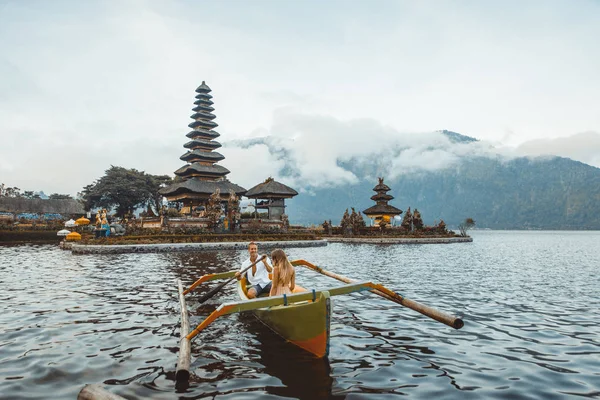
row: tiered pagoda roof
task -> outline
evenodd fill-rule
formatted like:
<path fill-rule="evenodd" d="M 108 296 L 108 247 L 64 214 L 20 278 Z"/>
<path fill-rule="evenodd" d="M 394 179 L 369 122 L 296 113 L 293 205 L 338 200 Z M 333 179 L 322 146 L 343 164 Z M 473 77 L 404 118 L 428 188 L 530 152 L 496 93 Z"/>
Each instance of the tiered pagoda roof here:
<path fill-rule="evenodd" d="M 222 196 L 229 196 L 229 189 L 233 190 L 238 196 L 242 195 L 247 191 L 242 187 L 230 182 L 224 177 L 231 172 L 226 168 L 216 163 L 224 159 L 223 155 L 213 150 L 222 147 L 215 139 L 221 135 L 213 129 L 219 125 L 213 121 L 217 117 L 211 112 L 214 111 L 210 87 L 203 82 L 196 90 L 194 113 L 191 117 L 194 121 L 187 126 L 194 129 L 185 135 L 190 139 L 183 147 L 189 150 L 179 158 L 188 163 L 174 172 L 182 181 L 161 189 L 160 193 L 172 201 L 187 199 L 207 199 L 219 187 Z"/>
<path fill-rule="evenodd" d="M 376 202 L 377 204 L 363 211 L 363 213 L 369 217 L 377 217 L 385 215 L 390 216 L 400 215 L 402 212 L 402 210 L 388 204 L 388 200 L 389 201 L 395 198 L 385 192 L 391 190 L 388 186 L 383 183 L 383 178 L 379 178 L 379 184 L 372 189 L 377 193 L 370 198 Z"/>

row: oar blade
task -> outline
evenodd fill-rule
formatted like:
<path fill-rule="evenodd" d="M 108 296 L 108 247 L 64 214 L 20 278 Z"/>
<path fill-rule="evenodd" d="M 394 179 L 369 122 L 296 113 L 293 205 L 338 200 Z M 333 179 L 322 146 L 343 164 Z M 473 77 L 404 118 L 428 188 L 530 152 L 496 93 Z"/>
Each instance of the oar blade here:
<path fill-rule="evenodd" d="M 212 289 L 201 297 L 198 300 L 199 303 L 203 303 L 207 301 L 207 300 L 211 298 L 218 292 L 228 283 L 232 280 L 228 280 Z"/>

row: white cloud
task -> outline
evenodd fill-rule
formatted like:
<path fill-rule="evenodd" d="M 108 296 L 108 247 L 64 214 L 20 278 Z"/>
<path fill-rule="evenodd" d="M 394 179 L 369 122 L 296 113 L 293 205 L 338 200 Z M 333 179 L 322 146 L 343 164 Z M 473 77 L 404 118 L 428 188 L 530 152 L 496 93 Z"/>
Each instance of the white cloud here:
<path fill-rule="evenodd" d="M 582 132 L 565 137 L 550 139 L 537 139 L 525 142 L 515 148 L 519 154 L 531 156 L 555 155 L 569 158 L 583 162 L 600 168 L 600 133 L 596 132 Z"/>
<path fill-rule="evenodd" d="M 219 163 L 232 172 L 227 176 L 229 180 L 248 189 L 262 182 L 270 176 L 276 178 L 276 172 L 280 170 L 283 166 L 283 162 L 270 153 L 266 145 L 257 145 L 246 149 L 230 146 L 226 146 L 218 150 L 227 158 Z"/>
<path fill-rule="evenodd" d="M 330 116 L 296 113 L 292 109 L 280 110 L 274 118 L 273 126 L 264 132 L 264 137 L 225 143 L 226 147 L 233 156 L 224 161 L 231 170 L 243 169 L 243 174 L 235 173 L 230 176 L 255 184 L 268 175 L 297 189 L 310 192 L 313 188 L 335 186 L 355 183 L 364 176 L 357 177 L 352 171 L 356 167 L 373 179 L 377 176 L 395 177 L 400 174 L 444 169 L 457 164 L 464 157 L 487 157 L 509 159 L 516 156 L 513 150 L 503 149 L 499 151 L 489 144 L 481 141 L 457 142 L 440 132 L 427 132 L 413 133 L 399 132 L 374 120 L 366 119 L 343 121 Z M 259 158 L 256 168 L 246 160 L 245 154 L 253 160 Z"/>
<path fill-rule="evenodd" d="M 300 185 L 352 182 L 356 178 L 339 164 L 339 160 L 367 160 L 377 149 L 415 147 L 394 165 L 406 168 L 443 167 L 461 155 L 486 151 L 486 144 L 448 147 L 429 134 L 406 134 L 446 128 L 496 144 L 515 146 L 533 140 L 558 140 L 577 132 L 600 131 L 599 94 L 600 57 L 595 40 L 600 36 L 600 7 L 594 2 L 475 3 L 468 6 L 459 3 L 385 2 L 374 8 L 369 2 L 265 1 L 258 7 L 251 3 L 160 1 L 111 2 L 3 2 L 0 11 L 0 182 L 29 189 L 75 194 L 114 164 L 160 174 L 170 174 L 180 166 L 195 89 L 204 79 L 212 87 L 221 143 L 267 135 L 280 138 L 303 171 L 302 176 L 282 177 Z M 254 149 L 227 157 L 223 164 L 232 171 L 231 178 L 246 180 L 247 170 L 237 171 L 245 157 L 266 156 Z M 598 155 L 584 146 L 567 152 L 562 144 L 555 150 L 598 166 Z M 63 153 L 77 155 L 64 162 Z M 277 160 L 262 167 L 278 167 Z M 431 139 L 436 150 L 427 150 Z M 521 150 L 536 153 L 524 144 Z"/>

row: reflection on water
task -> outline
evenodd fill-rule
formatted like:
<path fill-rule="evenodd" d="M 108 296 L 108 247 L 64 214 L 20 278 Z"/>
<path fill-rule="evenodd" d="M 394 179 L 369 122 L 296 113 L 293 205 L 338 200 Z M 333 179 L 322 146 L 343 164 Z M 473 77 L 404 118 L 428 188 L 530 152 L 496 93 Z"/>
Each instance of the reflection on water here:
<path fill-rule="evenodd" d="M 229 315 L 218 320 L 193 341 L 190 387 L 176 389 L 174 381 L 179 333 L 179 306 L 174 281 L 179 277 L 187 287 L 202 274 L 232 270 L 247 256 L 244 251 L 155 254 L 92 255 L 75 256 L 51 246 L 0 246 L 0 300 L 4 309 L 0 316 L 0 398 L 74 398 L 85 383 L 103 383 L 108 390 L 125 397 L 165 399 L 180 398 L 344 398 L 404 395 L 421 398 L 515 398 L 600 397 L 600 300 L 598 295 L 600 254 L 595 250 L 600 234 L 596 232 L 475 232 L 473 244 L 410 246 L 333 244 L 324 248 L 288 250 L 291 258 L 305 258 L 342 275 L 384 283 L 407 297 L 463 317 L 467 325 L 459 332 L 383 299 L 364 293 L 333 298 L 332 338 L 330 359 L 317 360 L 281 339 L 250 314 Z M 237 300 L 233 283 L 204 305 L 194 300 L 215 283 L 208 283 L 188 299 L 193 327 L 223 302 Z M 301 268 L 298 272 L 298 283 L 317 290 L 340 283 Z"/>
<path fill-rule="evenodd" d="M 258 353 L 260 357 L 260 362 L 263 366 L 263 373 L 279 379 L 279 385 L 266 386 L 267 393 L 287 397 L 297 397 L 309 399 L 322 398 L 344 398 L 331 395 L 333 378 L 331 376 L 331 368 L 328 359 L 319 359 L 286 342 L 270 330 L 261 327 L 262 323 L 250 316 L 244 316 L 239 319 L 246 319 L 247 328 L 251 329 L 256 332 L 256 339 L 258 343 Z"/>

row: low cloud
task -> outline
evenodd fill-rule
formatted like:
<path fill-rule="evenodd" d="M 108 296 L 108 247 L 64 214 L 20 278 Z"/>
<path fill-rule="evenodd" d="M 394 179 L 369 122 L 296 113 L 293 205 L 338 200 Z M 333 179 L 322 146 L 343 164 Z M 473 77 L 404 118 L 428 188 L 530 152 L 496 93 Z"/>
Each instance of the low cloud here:
<path fill-rule="evenodd" d="M 543 156 L 554 155 L 573 159 L 600 168 L 600 133 L 590 131 L 575 134 L 570 136 L 550 139 L 538 139 L 527 141 L 516 147 L 516 153 L 526 156 Z"/>
<path fill-rule="evenodd" d="M 251 186 L 270 176 L 300 190 L 353 184 L 364 178 L 372 178 L 383 175 L 391 179 L 401 174 L 422 171 L 435 171 L 450 167 L 460 162 L 462 157 L 477 156 L 499 157 L 498 152 L 490 144 L 459 135 L 445 134 L 441 132 L 427 132 L 413 133 L 401 132 L 372 119 L 359 119 L 344 121 L 331 116 L 299 113 L 286 109 L 276 113 L 271 128 L 266 131 L 264 137 L 226 142 L 227 159 L 222 163 L 233 172 L 229 178 L 236 183 Z M 509 151 L 504 151 L 504 158 L 514 157 Z"/>

